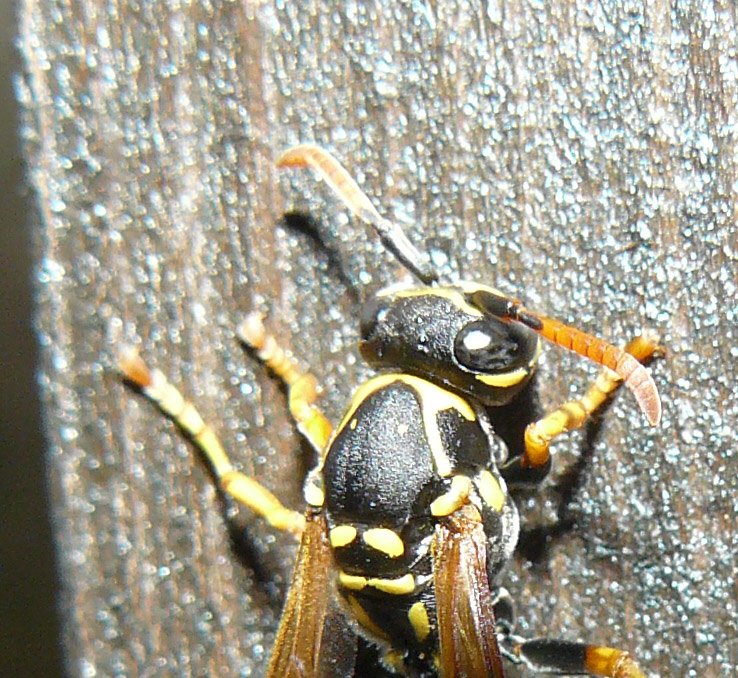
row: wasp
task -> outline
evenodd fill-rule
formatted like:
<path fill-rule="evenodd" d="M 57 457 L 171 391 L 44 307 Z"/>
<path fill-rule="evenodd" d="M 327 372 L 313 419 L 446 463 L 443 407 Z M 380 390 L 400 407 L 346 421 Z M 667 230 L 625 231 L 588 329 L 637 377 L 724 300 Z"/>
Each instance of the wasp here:
<path fill-rule="evenodd" d="M 526 639 L 515 634 L 512 598 L 499 583 L 503 569 L 513 555 L 519 536 L 519 516 L 511 494 L 516 488 L 541 484 L 551 465 L 550 443 L 559 435 L 581 426 L 622 383 L 628 386 L 651 426 L 660 423 L 661 406 L 657 388 L 644 366 L 659 350 L 654 339 L 639 336 L 623 349 L 533 311 L 488 286 L 473 282 L 441 283 L 431 265 L 396 225 L 384 219 L 339 162 L 320 147 L 304 145 L 287 150 L 278 160 L 279 167 L 312 167 L 331 187 L 351 212 L 374 227 L 388 250 L 419 280 L 415 285 L 395 285 L 380 291 L 365 303 L 360 317 L 360 354 L 380 372 L 358 388 L 335 427 L 317 406 L 317 382 L 265 329 L 262 316 L 252 312 L 236 333 L 286 385 L 289 408 L 299 430 L 315 449 L 318 461 L 304 483 L 305 513 L 289 510 L 265 487 L 236 468 L 211 427 L 160 371 L 151 369 L 129 348 L 119 361 L 123 375 L 173 419 L 204 453 L 223 491 L 280 530 L 288 531 L 301 541 L 269 668 L 268 678 L 322 678 L 355 675 L 357 635 L 378 646 L 383 669 L 412 678 L 505 678 L 503 659 L 526 666 L 533 672 L 633 678 L 645 677 L 627 651 L 557 639 Z M 584 396 L 540 417 L 521 404 L 536 368 L 543 338 L 589 358 L 604 367 Z"/>

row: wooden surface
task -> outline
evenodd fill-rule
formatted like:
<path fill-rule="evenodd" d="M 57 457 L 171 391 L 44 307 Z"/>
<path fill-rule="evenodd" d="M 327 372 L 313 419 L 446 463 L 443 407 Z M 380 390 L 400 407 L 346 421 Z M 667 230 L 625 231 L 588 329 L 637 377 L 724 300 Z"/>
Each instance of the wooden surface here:
<path fill-rule="evenodd" d="M 733 677 L 738 666 L 736 390 L 738 339 L 736 192 L 738 182 L 736 12 L 733 2 L 379 2 L 28 1 L 20 5 L 22 131 L 36 213 L 37 298 L 50 483 L 60 564 L 66 667 L 71 676 L 263 676 L 294 551 L 288 539 L 241 513 L 245 548 L 234 548 L 224 521 L 224 508 L 194 450 L 152 406 L 122 384 L 114 369 L 117 348 L 131 342 L 196 401 L 239 463 L 295 507 L 300 507 L 300 477 L 311 460 L 289 423 L 282 391 L 234 340 L 233 327 L 250 308 L 267 310 L 271 329 L 321 376 L 324 408 L 334 420 L 366 370 L 356 354 L 356 297 L 401 275 L 373 237 L 309 173 L 278 174 L 272 164 L 279 151 L 298 142 L 319 142 L 340 156 L 386 215 L 403 223 L 411 238 L 430 253 L 446 279 L 479 278 L 545 312 L 621 343 L 645 325 L 659 332 L 669 356 L 651 368 L 665 403 L 662 426 L 651 431 L 626 393 L 613 406 L 573 506 L 574 528 L 552 544 L 542 564 L 516 559 L 505 582 L 518 600 L 519 632 L 612 644 L 633 650 L 650 676 Z M 549 406 L 583 390 L 594 369 L 552 348 L 542 359 L 542 397 Z M 557 495 L 550 488 L 521 507 L 528 521 L 551 520 Z M 318 220 L 312 232 L 283 226 L 279 220 L 287 209 L 309 210 Z M 557 444 L 559 470 L 575 457 L 583 439 L 578 433 Z"/>

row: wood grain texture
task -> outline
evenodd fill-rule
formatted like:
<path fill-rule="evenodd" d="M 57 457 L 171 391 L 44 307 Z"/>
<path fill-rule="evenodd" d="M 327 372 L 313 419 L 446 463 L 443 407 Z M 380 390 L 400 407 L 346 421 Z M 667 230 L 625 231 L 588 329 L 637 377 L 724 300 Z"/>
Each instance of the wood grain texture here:
<path fill-rule="evenodd" d="M 445 278 L 478 278 L 524 300 L 526 305 L 621 343 L 645 325 L 657 330 L 670 353 L 652 369 L 665 401 L 662 427 L 650 431 L 626 393 L 613 406 L 576 500 L 574 529 L 551 545 L 544 567 L 514 561 L 506 582 L 519 601 L 520 631 L 621 646 L 633 650 L 651 676 L 733 677 L 738 666 L 736 429 L 738 342 L 736 187 L 738 182 L 736 12 L 733 2 L 434 2 L 295 2 L 26 0 L 20 7 L 20 46 L 25 68 L 18 82 L 29 183 L 35 195 L 38 316 L 51 490 L 60 563 L 67 668 L 71 676 L 263 676 L 295 546 L 246 515 L 247 553 L 241 558 L 228 537 L 223 507 L 194 451 L 148 403 L 120 383 L 114 357 L 121 342 L 134 343 L 199 405 L 241 465 L 294 507 L 300 507 L 300 478 L 310 459 L 291 427 L 281 389 L 234 341 L 233 328 L 248 309 L 268 309 L 271 329 L 321 376 L 325 411 L 336 421 L 353 387 L 369 372 L 357 361 L 355 296 L 397 278 L 400 272 L 369 234 L 307 173 L 278 175 L 272 160 L 292 143 L 315 142 L 335 151 L 386 215 L 404 223 L 411 238 L 428 250 Z M 544 356 L 540 382 L 548 406 L 582 390 L 594 370 L 555 348 Z M 521 506 L 528 520 L 551 520 L 556 495 L 550 488 Z M 320 238 L 279 223 L 286 209 L 310 210 Z M 577 434 L 556 444 L 560 469 L 576 455 L 583 439 Z"/>

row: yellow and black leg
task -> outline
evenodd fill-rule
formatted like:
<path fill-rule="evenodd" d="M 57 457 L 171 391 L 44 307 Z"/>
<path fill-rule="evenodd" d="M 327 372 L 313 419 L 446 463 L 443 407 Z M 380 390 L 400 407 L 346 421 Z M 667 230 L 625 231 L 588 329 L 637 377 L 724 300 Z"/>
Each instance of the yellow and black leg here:
<path fill-rule="evenodd" d="M 184 398 L 159 370 L 150 370 L 134 349 L 126 349 L 119 359 L 119 367 L 125 378 L 138 387 L 192 439 L 208 460 L 222 490 L 227 494 L 265 519 L 277 529 L 288 531 L 298 536 L 305 530 L 305 519 L 303 515 L 284 506 L 274 495 L 255 480 L 235 469 L 213 429 L 203 419 L 193 404 Z M 252 318 L 243 338 L 257 350 L 262 358 L 287 384 L 289 390 L 290 408 L 301 430 L 314 445 L 322 447 L 330 434 L 331 426 L 312 405 L 315 395 L 315 381 L 308 375 L 302 374 L 271 338 L 262 331 L 258 332 L 261 322 Z"/>
<path fill-rule="evenodd" d="M 289 408 L 298 429 L 322 457 L 332 433 L 332 425 L 314 404 L 317 397 L 317 381 L 313 375 L 301 371 L 292 357 L 281 347 L 273 336 L 267 333 L 262 321 L 261 314 L 254 312 L 247 316 L 237 329 L 237 335 L 242 342 L 256 351 L 257 356 L 287 385 Z"/>
<path fill-rule="evenodd" d="M 514 605 L 508 591 L 500 588 L 493 602 L 498 631 L 498 641 L 502 654 L 514 663 L 523 664 L 533 671 L 541 673 L 556 674 L 602 676 L 608 678 L 645 678 L 645 675 L 631 658 L 627 652 L 613 648 L 546 638 L 524 639 L 512 633 L 515 621 Z"/>
<path fill-rule="evenodd" d="M 583 675 L 598 676 L 609 678 L 646 678 L 644 674 L 627 652 L 613 648 L 551 639 L 536 639 L 526 640 L 516 636 L 509 635 L 499 637 L 500 650 L 504 656 L 516 663 L 524 664 L 532 671 L 549 674 Z"/>
<path fill-rule="evenodd" d="M 610 369 L 603 368 L 592 385 L 588 389 L 583 397 L 567 402 L 537 421 L 533 422 L 526 427 L 524 442 L 525 448 L 523 456 L 512 460 L 503 470 L 506 479 L 513 484 L 534 484 L 540 482 L 547 473 L 550 463 L 550 445 L 556 437 L 583 426 L 588 420 L 615 392 L 623 383 L 623 379 Z M 638 360 L 642 365 L 647 365 L 662 352 L 654 337 L 645 334 L 634 338 L 623 350 Z"/>

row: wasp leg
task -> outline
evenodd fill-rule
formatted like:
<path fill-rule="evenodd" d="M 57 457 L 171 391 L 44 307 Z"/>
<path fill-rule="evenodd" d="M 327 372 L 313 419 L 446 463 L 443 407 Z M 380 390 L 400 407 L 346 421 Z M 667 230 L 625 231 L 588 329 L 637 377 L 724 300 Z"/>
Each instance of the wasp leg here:
<path fill-rule="evenodd" d="M 593 413 L 598 410 L 623 382 L 622 378 L 610 369 L 604 368 L 582 398 L 565 403 L 555 410 L 541 419 L 528 425 L 525 432 L 525 452 L 521 461 L 521 467 L 535 469 L 549 463 L 551 441 L 560 435 L 582 426 Z M 642 364 L 647 364 L 662 351 L 653 337 L 642 335 L 632 340 L 625 348 L 625 352 L 633 356 Z"/>
<path fill-rule="evenodd" d="M 501 653 L 514 663 L 523 664 L 533 671 L 542 673 L 555 674 L 602 676 L 609 678 L 646 678 L 644 674 L 627 652 L 613 648 L 559 640 L 543 639 L 525 640 L 515 635 L 498 635 Z"/>
<path fill-rule="evenodd" d="M 259 359 L 267 365 L 287 386 L 289 407 L 298 429 L 307 439 L 318 453 L 322 455 L 332 434 L 332 425 L 314 404 L 317 397 L 317 382 L 312 374 L 302 372 L 295 361 L 279 345 L 276 339 L 267 333 L 262 321 L 262 315 L 255 312 L 248 315 L 237 328 L 237 335 L 244 343 L 255 350 Z"/>
<path fill-rule="evenodd" d="M 515 623 L 515 615 L 514 604 L 510 595 L 504 588 L 499 588 L 493 602 L 498 634 L 498 642 L 502 654 L 514 663 L 525 665 L 533 671 L 551 674 L 580 674 L 613 678 L 646 678 L 626 652 L 612 648 L 558 640 L 544 639 L 527 640 L 513 634 Z"/>
<path fill-rule="evenodd" d="M 203 453 L 209 462 L 221 488 L 227 494 L 265 519 L 277 529 L 289 531 L 297 536 L 301 535 L 305 527 L 305 519 L 302 514 L 287 508 L 269 491 L 252 478 L 235 469 L 213 429 L 207 424 L 191 402 L 185 399 L 159 370 L 150 370 L 134 349 L 126 349 L 119 359 L 119 367 L 125 378 L 135 385 L 183 430 Z"/>

